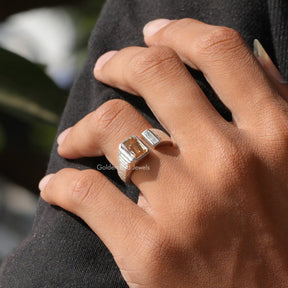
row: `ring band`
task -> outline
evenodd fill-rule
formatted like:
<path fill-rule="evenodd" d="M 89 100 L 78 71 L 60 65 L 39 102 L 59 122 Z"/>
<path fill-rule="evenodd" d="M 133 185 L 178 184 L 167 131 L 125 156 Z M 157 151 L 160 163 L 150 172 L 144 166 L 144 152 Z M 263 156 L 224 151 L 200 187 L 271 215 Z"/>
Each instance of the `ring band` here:
<path fill-rule="evenodd" d="M 134 135 L 129 137 L 119 145 L 118 158 L 118 165 L 117 169 L 120 177 L 125 183 L 130 183 L 130 177 L 134 169 L 138 162 L 149 154 L 149 146 L 154 149 L 157 147 L 164 145 L 169 145 L 173 144 L 170 138 L 167 134 L 162 131 L 157 129 L 151 128 L 146 130 L 142 132 L 142 139 Z"/>

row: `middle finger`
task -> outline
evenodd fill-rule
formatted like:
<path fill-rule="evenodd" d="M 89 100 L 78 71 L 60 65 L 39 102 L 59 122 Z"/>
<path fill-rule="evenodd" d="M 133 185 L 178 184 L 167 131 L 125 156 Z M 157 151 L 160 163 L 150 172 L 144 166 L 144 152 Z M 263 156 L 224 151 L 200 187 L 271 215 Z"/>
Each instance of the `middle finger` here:
<path fill-rule="evenodd" d="M 130 47 L 122 50 L 115 54 L 104 54 L 97 62 L 94 70 L 94 74 L 97 79 L 107 84 L 135 94 L 140 95 L 144 98 L 154 114 L 180 147 L 186 146 L 190 146 L 191 140 L 201 137 L 201 129 L 198 127 L 204 127 L 209 132 L 218 131 L 219 123 L 223 128 L 224 122 L 228 125 L 219 115 L 202 91 L 181 60 L 173 50 L 166 47 L 154 47 L 148 48 Z M 107 61 L 103 66 L 103 57 Z M 107 60 L 107 55 L 113 56 Z M 193 133 L 189 133 L 186 131 L 193 131 Z"/>

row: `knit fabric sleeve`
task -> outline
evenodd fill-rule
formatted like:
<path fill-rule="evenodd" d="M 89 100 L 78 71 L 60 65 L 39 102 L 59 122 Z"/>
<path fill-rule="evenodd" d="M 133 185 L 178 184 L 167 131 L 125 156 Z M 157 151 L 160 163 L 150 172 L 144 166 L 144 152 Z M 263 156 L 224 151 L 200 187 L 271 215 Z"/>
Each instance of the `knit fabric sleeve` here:
<path fill-rule="evenodd" d="M 226 26 L 237 29 L 251 48 L 254 37 L 258 38 L 288 81 L 288 53 L 287 49 L 288 41 L 288 0 L 177 0 L 132 0 L 126 1 L 108 0 L 91 36 L 89 44 L 89 55 L 81 74 L 76 81 L 71 91 L 59 128 L 58 133 L 71 126 L 105 102 L 111 99 L 120 98 L 130 102 L 154 127 L 161 128 L 142 98 L 133 96 L 102 84 L 96 81 L 93 76 L 93 67 L 98 57 L 105 52 L 111 50 L 117 50 L 127 46 L 136 45 L 144 46 L 142 31 L 143 26 L 149 21 L 158 18 L 178 19 L 186 17 L 195 18 L 212 24 Z M 58 287 L 115 288 L 127 287 L 109 251 L 98 237 L 87 226 L 84 222 L 75 216 L 57 207 L 51 206 L 40 199 L 32 232 L 22 244 L 10 254 L 3 264 L 0 270 L 0 288 L 54 288 Z M 69 161 L 59 157 L 56 150 L 57 146 L 55 142 L 51 155 L 48 173 L 54 173 L 65 167 L 72 167 L 78 169 L 97 168 L 98 164 L 107 165 L 106 157 L 90 158 Z M 211 102 L 225 119 L 231 120 L 231 115 L 212 90 L 201 73 L 191 70 L 192 74 Z M 121 182 L 114 170 L 102 171 L 120 190 L 136 202 L 138 195 L 138 189 L 133 186 L 127 186 Z"/>

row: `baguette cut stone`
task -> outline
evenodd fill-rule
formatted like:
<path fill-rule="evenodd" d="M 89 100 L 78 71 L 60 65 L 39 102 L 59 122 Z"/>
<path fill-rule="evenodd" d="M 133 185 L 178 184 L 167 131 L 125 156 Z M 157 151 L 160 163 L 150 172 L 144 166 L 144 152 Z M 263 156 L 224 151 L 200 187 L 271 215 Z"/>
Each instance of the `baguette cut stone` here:
<path fill-rule="evenodd" d="M 138 160 L 140 159 L 147 154 L 149 150 L 147 146 L 136 136 L 130 136 L 128 139 L 121 143 L 121 148 L 134 160 Z"/>
<path fill-rule="evenodd" d="M 143 133 L 142 131 L 142 136 L 154 147 L 156 147 L 160 142 L 162 140 L 149 129 L 146 129 Z"/>

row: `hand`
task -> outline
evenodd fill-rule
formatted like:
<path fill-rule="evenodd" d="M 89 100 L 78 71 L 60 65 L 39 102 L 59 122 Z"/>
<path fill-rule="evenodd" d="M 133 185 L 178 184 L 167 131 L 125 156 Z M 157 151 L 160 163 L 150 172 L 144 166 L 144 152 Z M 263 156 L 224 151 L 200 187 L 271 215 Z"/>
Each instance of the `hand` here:
<path fill-rule="evenodd" d="M 227 28 L 212 26 L 190 19 L 171 21 L 162 19 L 148 24 L 144 29 L 145 40 L 149 48 L 131 47 L 106 53 L 98 60 L 94 72 L 96 78 L 104 83 L 143 97 L 161 123 L 170 134 L 178 149 L 167 147 L 154 151 L 140 163 L 151 168 L 147 171 L 134 171 L 131 179 L 141 192 L 137 206 L 124 195 L 98 171 L 65 169 L 44 179 L 40 185 L 42 197 L 52 204 L 58 205 L 82 218 L 104 242 L 112 253 L 129 287 L 246 287 L 288 287 L 288 165 L 288 122 L 287 85 L 277 81 L 268 70 L 273 68 L 270 60 L 262 58 L 267 74 L 236 31 Z M 101 106 L 59 137 L 59 155 L 68 158 L 105 155 L 113 165 L 117 164 L 118 144 L 131 135 L 137 135 L 151 126 L 130 104 L 120 100 L 111 100 Z M 183 62 L 195 69 L 201 70 L 217 94 L 233 114 L 233 123 L 227 123 L 215 110 L 185 67 Z"/>

